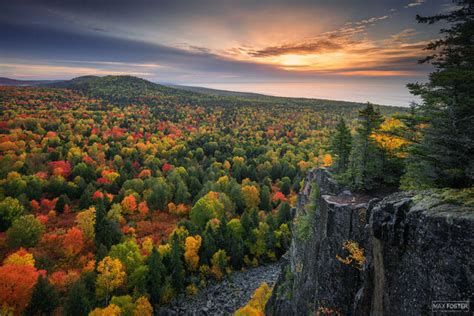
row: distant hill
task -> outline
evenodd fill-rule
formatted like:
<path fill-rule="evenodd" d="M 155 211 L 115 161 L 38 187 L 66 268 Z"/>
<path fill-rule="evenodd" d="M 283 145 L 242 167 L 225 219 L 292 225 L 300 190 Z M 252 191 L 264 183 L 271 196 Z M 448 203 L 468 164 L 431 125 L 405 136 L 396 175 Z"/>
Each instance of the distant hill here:
<path fill-rule="evenodd" d="M 196 86 L 189 86 L 169 84 L 163 84 L 163 85 L 174 88 L 188 91 L 211 95 L 222 96 L 231 96 L 249 98 L 256 98 L 267 97 L 267 95 L 257 93 L 241 92 L 225 90 L 221 90 L 209 88 L 200 87 Z"/>
<path fill-rule="evenodd" d="M 221 106 L 228 107 L 244 105 L 249 106 L 307 106 L 334 109 L 334 107 L 355 108 L 363 108 L 363 103 L 332 100 L 268 96 L 263 94 L 229 91 L 197 87 L 181 86 L 168 84 L 166 85 L 154 83 L 147 80 L 132 76 L 114 76 L 110 75 L 101 77 L 97 76 L 83 76 L 68 80 L 49 83 L 40 85 L 45 87 L 70 89 L 93 98 L 99 98 L 117 104 L 123 105 L 132 104 L 163 105 L 174 106 L 178 104 L 209 106 Z M 405 110 L 402 108 L 381 106 L 384 113 L 391 113 Z"/>
<path fill-rule="evenodd" d="M 43 86 L 58 88 L 66 88 L 83 93 L 92 97 L 105 97 L 114 100 L 126 98 L 131 100 L 136 98 L 156 96 L 173 94 L 174 93 L 181 93 L 178 89 L 173 88 L 151 82 L 137 77 L 129 76 L 106 76 L 102 77 L 96 76 L 82 76 L 70 80 L 52 83 Z"/>
<path fill-rule="evenodd" d="M 0 77 L 0 86 L 34 86 L 56 82 L 58 81 L 53 80 L 20 80 L 3 77 Z"/>

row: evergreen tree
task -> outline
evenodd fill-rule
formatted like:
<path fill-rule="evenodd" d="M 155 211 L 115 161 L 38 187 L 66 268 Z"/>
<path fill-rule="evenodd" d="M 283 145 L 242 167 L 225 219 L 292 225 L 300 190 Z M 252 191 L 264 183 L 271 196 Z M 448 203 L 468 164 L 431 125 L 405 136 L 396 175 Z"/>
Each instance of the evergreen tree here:
<path fill-rule="evenodd" d="M 166 271 L 159 253 L 155 247 L 153 247 L 152 251 L 147 259 L 146 264 L 148 268 L 147 281 L 147 290 L 150 296 L 150 302 L 155 306 L 159 304 L 161 300 L 162 290 L 164 283 L 165 275 Z"/>
<path fill-rule="evenodd" d="M 282 224 L 289 222 L 291 219 L 291 208 L 287 201 L 285 202 L 280 204 L 277 215 L 277 221 L 278 227 Z"/>
<path fill-rule="evenodd" d="M 268 186 L 264 185 L 263 184 L 260 194 L 260 203 L 259 208 L 267 212 L 270 212 L 272 208 L 271 207 L 271 201 L 270 190 Z"/>
<path fill-rule="evenodd" d="M 63 213 L 65 206 L 70 202 L 67 196 L 67 195 L 64 195 L 64 194 L 59 197 L 57 202 L 56 203 L 55 210 L 56 208 L 57 213 Z"/>
<path fill-rule="evenodd" d="M 426 127 L 420 129 L 422 136 L 421 141 L 412 145 L 408 173 L 402 181 L 408 189 L 418 186 L 457 187 L 468 187 L 474 185 L 474 55 L 473 50 L 474 36 L 474 2 L 469 0 L 456 1 L 458 8 L 448 13 L 429 17 L 417 17 L 418 22 L 432 24 L 440 21 L 449 23 L 451 27 L 440 30 L 444 37 L 430 43 L 426 48 L 434 53 L 420 62 L 431 62 L 437 69 L 430 74 L 429 82 L 425 84 L 416 83 L 408 86 L 412 94 L 422 97 L 422 103 L 416 107 L 418 112 L 425 120 Z"/>
<path fill-rule="evenodd" d="M 93 304 L 90 299 L 90 293 L 87 289 L 86 285 L 82 279 L 80 279 L 71 286 L 67 297 L 65 302 L 64 309 L 66 315 L 77 316 L 87 316 L 92 309 L 93 308 Z"/>
<path fill-rule="evenodd" d="M 281 180 L 280 190 L 283 194 L 288 195 L 290 193 L 291 187 L 292 186 L 291 179 L 288 177 L 283 177 Z"/>
<path fill-rule="evenodd" d="M 176 189 L 174 201 L 177 203 L 187 203 L 189 199 L 190 195 L 188 189 L 188 188 L 184 182 L 182 180 L 178 182 Z"/>
<path fill-rule="evenodd" d="M 210 261 L 210 259 L 217 249 L 214 239 L 211 233 L 210 232 L 211 228 L 207 229 L 206 230 L 202 236 L 202 242 L 201 246 L 199 250 L 199 255 L 201 263 L 209 265 Z"/>
<path fill-rule="evenodd" d="M 28 306 L 26 310 L 26 315 L 51 315 L 59 303 L 59 297 L 57 292 L 54 287 L 50 284 L 46 278 L 40 275 L 37 282 L 35 286 Z"/>
<path fill-rule="evenodd" d="M 106 218 L 106 210 L 104 205 L 101 200 L 96 207 L 96 211 L 95 234 L 95 242 L 97 247 L 100 247 L 100 245 L 104 245 L 108 250 L 113 245 L 119 243 L 122 237 L 122 234 L 117 223 L 117 222 L 110 220 Z"/>
<path fill-rule="evenodd" d="M 185 272 L 182 257 L 183 252 L 179 243 L 178 236 L 174 234 L 171 241 L 171 251 L 170 266 L 173 289 L 174 288 L 178 294 L 179 293 L 183 292 L 184 286 L 185 276 Z"/>
<path fill-rule="evenodd" d="M 336 173 L 342 173 L 346 171 L 348 166 L 350 153 L 351 152 L 352 138 L 350 130 L 347 127 L 344 119 L 341 117 L 338 123 L 333 137 L 332 137 L 330 150 L 333 156 L 334 162 L 333 166 Z"/>
<path fill-rule="evenodd" d="M 383 117 L 378 108 L 375 108 L 371 103 L 367 103 L 366 107 L 359 111 L 359 125 L 350 157 L 350 167 L 349 171 L 351 180 L 352 187 L 359 190 L 369 190 L 374 188 L 377 183 L 381 182 L 383 175 L 383 165 L 381 152 L 371 135 L 379 129 L 380 125 L 383 121 Z"/>

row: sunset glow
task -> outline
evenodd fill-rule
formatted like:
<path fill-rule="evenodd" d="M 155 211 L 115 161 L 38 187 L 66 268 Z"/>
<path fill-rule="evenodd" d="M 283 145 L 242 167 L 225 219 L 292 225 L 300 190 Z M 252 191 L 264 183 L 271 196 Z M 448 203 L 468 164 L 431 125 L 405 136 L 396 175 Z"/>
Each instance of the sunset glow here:
<path fill-rule="evenodd" d="M 67 1 L 60 2 L 23 0 L 12 2 L 3 1 L 0 16 L 0 36 L 2 43 L 0 54 L 0 74 L 6 77 L 48 79 L 65 79 L 86 74 L 132 74 L 157 82 L 197 85 L 219 83 L 284 82 L 288 83 L 304 81 L 317 82 L 327 76 L 336 77 L 392 78 L 394 86 L 402 83 L 397 78 L 404 78 L 404 84 L 424 78 L 431 68 L 417 65 L 417 61 L 424 56 L 423 47 L 436 36 L 436 29 L 414 23 L 415 15 L 449 11 L 453 7 L 450 0 L 417 1 L 401 0 L 388 2 L 372 0 L 365 3 L 334 1 L 330 2 L 301 0 L 295 1 L 241 1 L 238 6 L 233 2 L 208 0 L 196 2 L 182 0 L 170 2 L 164 1 Z"/>

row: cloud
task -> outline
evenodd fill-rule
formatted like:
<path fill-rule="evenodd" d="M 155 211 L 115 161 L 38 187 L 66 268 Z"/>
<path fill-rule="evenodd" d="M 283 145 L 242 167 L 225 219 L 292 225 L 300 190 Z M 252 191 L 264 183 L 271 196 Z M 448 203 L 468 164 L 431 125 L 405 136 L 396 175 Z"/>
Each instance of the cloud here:
<path fill-rule="evenodd" d="M 405 8 L 413 7 L 415 6 L 419 6 L 425 2 L 425 0 L 415 0 L 415 1 L 410 3 L 405 6 Z"/>
<path fill-rule="evenodd" d="M 357 25 L 370 24 L 374 23 L 378 21 L 384 20 L 390 17 L 388 16 L 390 15 L 383 15 L 385 16 L 374 17 L 367 19 L 359 21 L 355 23 Z"/>
<path fill-rule="evenodd" d="M 259 50 L 251 50 L 247 52 L 250 56 L 257 57 L 266 57 L 282 55 L 287 54 L 301 54 L 318 53 L 338 50 L 342 48 L 342 45 L 333 40 L 325 38 L 327 39 L 320 39 L 310 40 L 306 42 L 297 43 L 278 46 L 269 47 Z"/>

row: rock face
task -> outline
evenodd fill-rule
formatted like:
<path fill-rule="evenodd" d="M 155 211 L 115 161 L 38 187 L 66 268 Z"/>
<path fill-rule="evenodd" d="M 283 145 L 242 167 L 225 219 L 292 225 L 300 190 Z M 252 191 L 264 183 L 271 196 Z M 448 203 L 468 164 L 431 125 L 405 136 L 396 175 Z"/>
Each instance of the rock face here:
<path fill-rule="evenodd" d="M 312 315 L 316 314 L 365 315 L 431 315 L 433 301 L 473 301 L 474 241 L 474 209 L 444 204 L 427 193 L 419 195 L 403 192 L 390 195 L 381 200 L 375 199 L 364 201 L 339 187 L 325 170 L 317 169 L 308 174 L 296 208 L 296 224 L 299 217 L 305 215 L 312 185 L 318 184 L 321 194 L 317 202 L 317 209 L 310 218 L 311 232 L 306 239 L 299 238 L 297 234 L 293 234 L 293 239 L 280 275 L 266 308 L 266 315 Z M 348 243 L 356 246 L 351 248 L 353 256 L 358 259 L 357 250 L 363 251 L 362 260 L 351 260 L 350 252 L 342 247 Z"/>

